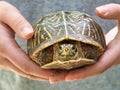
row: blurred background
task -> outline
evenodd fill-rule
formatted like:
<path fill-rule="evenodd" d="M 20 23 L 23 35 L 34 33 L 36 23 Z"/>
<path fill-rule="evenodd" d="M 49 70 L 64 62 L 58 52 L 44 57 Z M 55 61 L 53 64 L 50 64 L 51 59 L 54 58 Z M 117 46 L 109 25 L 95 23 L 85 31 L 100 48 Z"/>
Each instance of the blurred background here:
<path fill-rule="evenodd" d="M 36 81 L 30 80 L 26 78 L 20 76 L 12 72 L 3 70 L 0 70 L 0 90 L 120 90 L 120 64 L 119 66 L 113 67 L 109 69 L 101 75 L 92 77 L 87 79 L 75 81 L 67 82 L 63 82 L 52 85 L 47 82 Z M 101 5 L 103 5 L 111 3 L 116 3 L 120 4 L 120 0 L 5 0 L 12 4 L 17 8 L 19 9 L 19 10 L 26 19 L 32 24 L 38 19 L 42 16 L 51 12 L 59 11 L 63 10 L 67 11 L 76 10 L 78 11 L 87 13 L 94 17 L 101 26 L 102 27 L 105 34 L 111 29 L 115 26 L 116 26 L 116 22 L 112 20 L 105 20 L 98 17 L 95 13 L 95 8 Z M 16 39 L 19 45 L 26 51 L 26 40 L 24 40 L 16 36 Z"/>

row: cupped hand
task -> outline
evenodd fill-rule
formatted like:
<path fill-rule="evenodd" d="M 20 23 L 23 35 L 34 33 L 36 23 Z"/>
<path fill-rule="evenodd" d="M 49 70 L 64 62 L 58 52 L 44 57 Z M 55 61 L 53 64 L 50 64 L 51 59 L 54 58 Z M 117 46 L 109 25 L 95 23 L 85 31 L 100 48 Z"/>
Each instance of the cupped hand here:
<path fill-rule="evenodd" d="M 13 71 L 25 77 L 36 80 L 48 80 L 48 77 L 54 72 L 50 70 L 46 70 L 42 69 L 31 60 L 30 59 L 27 55 L 20 47 L 15 40 L 14 35 L 15 37 L 15 33 L 19 35 L 21 37 L 25 39 L 31 38 L 34 33 L 33 30 L 31 26 L 26 20 L 15 7 L 8 3 L 4 1 L 0 1 L 0 67 L 1 69 L 5 69 Z"/>
<path fill-rule="evenodd" d="M 57 74 L 53 76 L 50 77 L 49 80 L 52 84 L 53 83 L 61 81 L 65 81 L 78 80 L 86 78 L 100 74 L 107 70 L 109 68 L 115 65 L 116 65 L 120 64 L 120 5 L 118 4 L 107 4 L 109 5 L 104 5 L 96 8 L 96 14 L 102 18 L 111 20 L 112 19 L 117 20 L 118 24 L 118 26 L 114 28 L 107 33 L 106 36 L 107 47 L 105 52 L 104 53 L 99 59 L 97 63 L 93 65 L 87 66 L 83 68 L 78 69 L 67 72 L 61 72 L 61 74 Z"/>

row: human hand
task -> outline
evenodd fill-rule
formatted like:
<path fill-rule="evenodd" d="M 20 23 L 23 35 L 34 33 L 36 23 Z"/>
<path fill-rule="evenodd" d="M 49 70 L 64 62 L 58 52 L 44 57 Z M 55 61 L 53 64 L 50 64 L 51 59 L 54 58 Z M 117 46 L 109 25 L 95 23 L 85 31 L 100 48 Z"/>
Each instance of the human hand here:
<path fill-rule="evenodd" d="M 106 50 L 103 55 L 99 58 L 99 60 L 96 64 L 88 66 L 87 66 L 83 68 L 78 69 L 67 72 L 61 72 L 61 74 L 57 74 L 53 76 L 50 77 L 49 80 L 52 84 L 53 83 L 61 81 L 65 81 L 78 80 L 86 78 L 100 74 L 107 70 L 109 68 L 115 65 L 116 65 L 120 64 L 120 49 L 119 51 L 120 45 L 120 5 L 118 4 L 110 4 L 106 5 L 96 8 L 96 14 L 102 18 L 107 19 L 111 19 L 109 20 L 113 19 L 118 21 L 118 27 L 116 27 L 106 34 L 106 38 L 107 46 Z"/>
<path fill-rule="evenodd" d="M 15 37 L 15 33 L 19 35 L 21 37 L 25 39 L 31 38 L 34 32 L 31 26 L 20 13 L 15 7 L 4 1 L 0 1 L 0 68 L 3 69 L 11 70 L 12 71 L 18 73 L 18 74 L 31 79 L 38 80 L 48 80 L 48 77 L 54 72 L 50 70 L 46 70 L 42 69 L 31 60 L 30 59 L 26 54 L 19 46 L 15 40 L 14 35 Z"/>

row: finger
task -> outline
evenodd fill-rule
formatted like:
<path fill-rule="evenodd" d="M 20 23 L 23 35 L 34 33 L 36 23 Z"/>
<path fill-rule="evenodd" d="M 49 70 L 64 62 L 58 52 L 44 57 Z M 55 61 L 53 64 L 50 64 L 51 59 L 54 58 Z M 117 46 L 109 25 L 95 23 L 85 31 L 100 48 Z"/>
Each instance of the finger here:
<path fill-rule="evenodd" d="M 66 74 L 67 76 L 67 72 L 60 72 L 62 73 L 57 73 L 53 75 L 49 78 L 50 83 L 53 84 L 57 82 L 64 81 L 65 79 Z M 112 40 L 113 40 L 117 33 L 117 27 L 116 27 L 112 29 L 106 34 L 106 42 L 108 46 L 108 43 Z M 75 71 L 71 73 L 74 74 L 74 72 L 78 72 L 76 71 Z"/>
<path fill-rule="evenodd" d="M 4 22 L 4 23 L 9 25 L 18 35 L 24 38 L 30 38 L 33 34 L 33 30 L 30 24 L 29 23 L 20 13 L 15 7 L 4 1 L 1 1 L 0 4 L 0 21 Z"/>
<path fill-rule="evenodd" d="M 120 48 L 120 44 L 117 44 L 117 45 L 111 48 L 111 45 L 109 46 L 107 51 L 103 54 L 103 57 L 102 55 L 100 59 L 96 64 L 89 66 L 85 67 L 80 69 L 74 70 L 68 73 L 68 74 L 65 79 L 67 81 L 74 80 L 78 80 L 82 79 L 96 75 L 101 74 L 102 73 L 110 67 L 112 66 L 112 65 L 115 61 L 116 60 L 117 60 L 120 53 L 119 49 L 117 48 Z M 113 55 L 114 54 L 116 55 Z M 113 57 L 110 57 L 111 56 Z"/>
<path fill-rule="evenodd" d="M 13 41 L 11 40 L 6 41 L 8 40 L 5 41 L 10 44 L 8 45 L 4 45 L 5 47 L 3 48 L 5 48 L 2 54 L 1 52 L 1 55 L 5 57 L 18 68 L 25 73 L 40 77 L 47 78 L 54 73 L 53 72 L 52 70 L 45 70 L 40 68 L 40 66 L 39 66 L 32 61 L 25 53 L 17 44 L 13 39 Z"/>
<path fill-rule="evenodd" d="M 66 71 L 56 71 L 53 75 L 49 77 L 49 82 L 52 84 L 63 81 L 65 81 L 65 76 L 66 76 L 68 72 Z"/>
<path fill-rule="evenodd" d="M 104 5 L 96 8 L 96 14 L 101 17 L 107 19 L 116 19 L 120 20 L 120 15 L 119 17 L 120 11 L 120 5 L 118 4 L 106 4 L 108 5 Z"/>
<path fill-rule="evenodd" d="M 33 80 L 43 80 L 41 81 L 49 80 L 47 78 L 43 78 L 31 75 L 27 74 L 23 72 L 11 63 L 8 59 L 1 57 L 0 58 L 0 67 L 1 69 L 10 70 L 24 77 L 26 77 Z"/>
<path fill-rule="evenodd" d="M 22 51 L 22 50 L 11 36 L 11 34 L 8 34 L 10 30 L 9 29 L 8 30 L 6 26 L 2 27 L 4 26 L 0 25 L 1 31 L 0 29 L 0 33 L 2 33 L 0 36 L 2 39 L 0 41 L 0 55 L 4 56 L 5 57 L 18 68 L 25 73 L 35 76 L 42 77 L 43 75 L 43 78 L 48 78 L 48 76 L 52 74 L 52 71 L 46 70 L 44 70 L 42 69 L 33 62 L 32 63 L 32 59 L 31 61 L 30 58 L 26 55 L 24 51 Z M 6 37 L 3 36 L 5 35 Z M 8 43 L 5 43 L 6 42 Z"/>
<path fill-rule="evenodd" d="M 108 45 L 115 37 L 117 35 L 118 29 L 119 28 L 115 27 L 112 29 L 105 35 L 106 39 L 106 44 Z"/>
<path fill-rule="evenodd" d="M 50 83 L 53 84 L 57 82 L 64 81 L 65 80 L 65 76 L 68 74 L 65 72 L 60 72 L 62 73 L 57 73 L 49 78 Z M 109 42 L 114 39 L 117 33 L 117 27 L 116 27 L 112 29 L 106 34 L 106 40 L 107 46 Z"/>

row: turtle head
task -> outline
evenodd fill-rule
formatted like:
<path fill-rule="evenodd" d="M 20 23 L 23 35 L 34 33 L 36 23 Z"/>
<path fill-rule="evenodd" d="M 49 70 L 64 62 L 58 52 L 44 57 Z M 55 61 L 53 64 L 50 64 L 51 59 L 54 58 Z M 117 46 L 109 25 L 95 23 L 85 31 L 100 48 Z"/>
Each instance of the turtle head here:
<path fill-rule="evenodd" d="M 58 60 L 63 61 L 72 60 L 70 59 L 75 59 L 78 52 L 78 48 L 75 42 L 66 41 L 62 41 L 64 42 L 60 42 L 58 45 L 58 49 L 57 52 Z"/>

